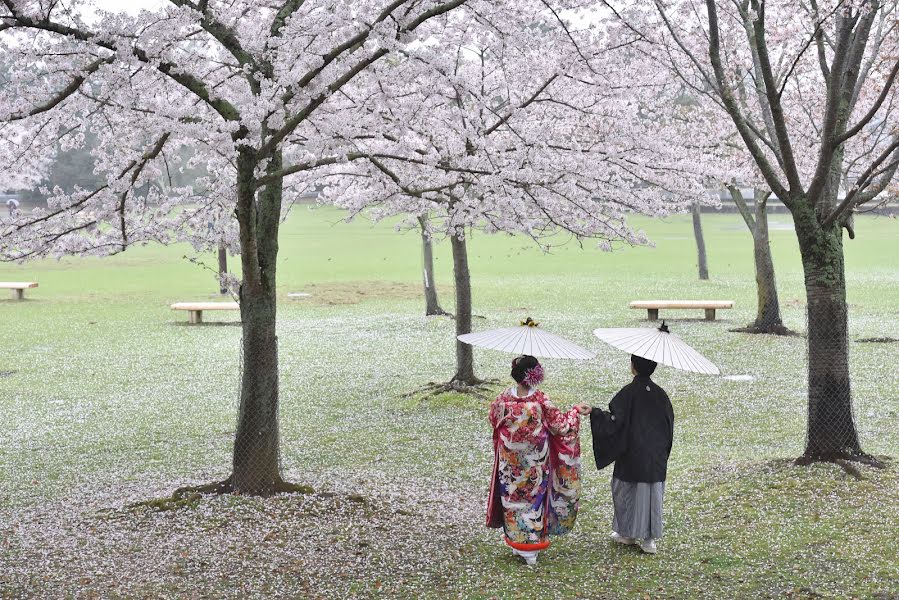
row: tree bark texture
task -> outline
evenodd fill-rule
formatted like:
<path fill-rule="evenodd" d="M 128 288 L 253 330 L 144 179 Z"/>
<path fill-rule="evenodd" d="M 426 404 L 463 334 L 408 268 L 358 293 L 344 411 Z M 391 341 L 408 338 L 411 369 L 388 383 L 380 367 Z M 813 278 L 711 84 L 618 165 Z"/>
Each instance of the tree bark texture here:
<path fill-rule="evenodd" d="M 225 283 L 225 277 L 228 273 L 227 266 L 227 251 L 224 245 L 220 245 L 218 248 L 218 266 L 220 286 L 220 294 L 224 295 L 228 293 L 228 289 Z"/>
<path fill-rule="evenodd" d="M 278 412 L 279 397 L 278 364 L 278 342 L 276 332 L 276 264 L 278 249 L 278 232 L 282 191 L 281 181 L 272 182 L 261 190 L 257 206 L 254 187 L 254 171 L 256 163 L 250 151 L 241 151 L 238 156 L 238 199 L 237 210 L 240 232 L 243 279 L 240 289 L 240 306 L 242 322 L 242 363 L 240 401 L 235 439 L 231 482 L 236 493 L 266 494 L 276 490 L 280 482 Z M 266 167 L 268 172 L 280 169 L 281 159 L 277 154 Z"/>
<path fill-rule="evenodd" d="M 417 217 L 421 227 L 422 250 L 423 260 L 423 279 L 424 293 L 426 304 L 426 308 L 425 312 L 426 316 L 441 315 L 448 314 L 440 307 L 434 276 L 433 246 L 431 238 L 427 231 L 428 217 L 425 215 Z"/>
<path fill-rule="evenodd" d="M 770 192 L 758 189 L 754 190 L 754 211 L 750 210 L 740 190 L 735 186 L 729 186 L 730 193 L 753 238 L 755 275 L 757 287 L 757 311 L 755 320 L 744 330 L 753 333 L 766 333 L 787 334 L 790 332 L 784 327 L 780 311 L 775 272 L 771 253 L 767 213 L 767 202 Z"/>
<path fill-rule="evenodd" d="M 701 222 L 701 208 L 698 203 L 694 203 L 692 207 L 692 217 L 694 234 L 696 242 L 698 255 L 698 272 L 700 280 L 708 280 L 709 278 L 706 249 Z"/>
<path fill-rule="evenodd" d="M 762 332 L 772 333 L 784 330 L 780 309 L 774 266 L 769 241 L 767 216 L 763 209 L 761 213 L 757 213 L 757 228 L 753 233 L 755 274 L 757 286 L 757 312 L 755 320 L 749 327 Z"/>
<path fill-rule="evenodd" d="M 470 333 L 472 329 L 472 299 L 466 240 L 455 236 L 451 236 L 451 241 L 454 269 L 456 307 L 455 314 L 456 336 Z M 451 381 L 472 385 L 480 383 L 474 372 L 473 347 L 456 339 L 456 372 Z"/>
<path fill-rule="evenodd" d="M 853 415 L 849 369 L 848 318 L 844 261 L 841 226 L 821 227 L 813 209 L 808 204 L 797 202 L 794 217 L 803 265 L 807 297 L 808 339 L 808 416 L 806 449 L 803 458 L 807 460 L 832 460 L 837 458 L 862 454 Z"/>

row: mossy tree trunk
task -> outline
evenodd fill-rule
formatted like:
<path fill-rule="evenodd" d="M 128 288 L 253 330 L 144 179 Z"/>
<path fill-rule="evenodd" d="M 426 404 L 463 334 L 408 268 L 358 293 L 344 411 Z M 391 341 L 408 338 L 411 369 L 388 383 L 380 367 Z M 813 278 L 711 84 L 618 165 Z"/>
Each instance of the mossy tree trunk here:
<path fill-rule="evenodd" d="M 862 455 L 853 414 L 849 367 L 848 318 L 842 227 L 838 224 L 823 228 L 815 212 L 807 203 L 795 201 L 793 213 L 802 259 L 807 300 L 808 336 L 808 415 L 806 448 L 802 460 L 828 460 Z"/>

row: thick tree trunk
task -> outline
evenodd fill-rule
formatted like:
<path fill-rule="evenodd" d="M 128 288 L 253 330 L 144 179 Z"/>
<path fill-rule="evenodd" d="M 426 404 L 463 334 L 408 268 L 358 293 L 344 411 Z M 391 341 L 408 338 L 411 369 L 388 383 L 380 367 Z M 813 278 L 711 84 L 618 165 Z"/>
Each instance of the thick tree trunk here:
<path fill-rule="evenodd" d="M 266 494 L 277 490 L 280 484 L 278 415 L 279 389 L 278 366 L 278 342 L 276 332 L 276 264 L 278 249 L 278 231 L 282 190 L 280 181 L 274 182 L 262 189 L 257 207 L 254 190 L 254 170 L 257 163 L 249 150 L 238 155 L 238 197 L 237 214 L 240 227 L 241 255 L 243 279 L 240 289 L 240 305 L 243 333 L 240 402 L 234 448 L 231 483 L 235 492 L 251 494 Z M 276 156 L 267 166 L 267 172 L 280 169 L 280 156 Z"/>
<path fill-rule="evenodd" d="M 423 258 L 423 278 L 424 294 L 426 302 L 426 316 L 441 315 L 448 314 L 442 308 L 439 303 L 434 276 L 433 247 L 431 238 L 427 230 L 428 219 L 426 215 L 417 217 L 421 227 L 422 250 Z"/>
<path fill-rule="evenodd" d="M 829 460 L 862 455 L 853 415 L 848 354 L 848 317 L 842 236 L 842 229 L 838 224 L 823 230 L 812 208 L 800 208 L 794 211 L 794 218 L 803 264 L 808 307 L 808 410 L 807 441 L 803 460 Z"/>
<path fill-rule="evenodd" d="M 701 219 L 701 208 L 699 203 L 694 203 L 692 207 L 692 217 L 694 234 L 696 242 L 698 255 L 698 271 L 700 280 L 708 280 L 709 278 L 706 249 L 702 230 Z"/>
<path fill-rule="evenodd" d="M 470 333 L 472 329 L 472 302 L 466 240 L 455 236 L 451 236 L 451 243 L 454 267 L 455 291 L 456 304 L 455 313 L 456 336 Z M 456 372 L 451 381 L 471 385 L 475 385 L 482 382 L 475 376 L 474 369 L 473 347 L 463 343 L 456 339 Z"/>
<path fill-rule="evenodd" d="M 224 245 L 220 245 L 218 248 L 218 264 L 220 287 L 220 294 L 224 295 L 228 293 L 228 289 L 225 283 L 225 277 L 227 274 L 227 251 Z"/>

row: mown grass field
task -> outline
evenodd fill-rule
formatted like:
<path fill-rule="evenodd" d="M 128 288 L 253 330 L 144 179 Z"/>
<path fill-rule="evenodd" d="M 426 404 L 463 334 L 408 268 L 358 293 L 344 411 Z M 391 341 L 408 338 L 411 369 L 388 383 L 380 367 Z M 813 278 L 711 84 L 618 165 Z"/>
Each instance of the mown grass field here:
<path fill-rule="evenodd" d="M 284 225 L 279 269 L 282 463 L 288 479 L 313 485 L 318 493 L 266 499 L 227 497 L 207 499 L 193 508 L 157 513 L 128 505 L 227 475 L 236 412 L 240 333 L 236 313 L 204 314 L 213 324 L 191 328 L 167 307 L 173 301 L 216 298 L 217 285 L 211 273 L 188 261 L 189 247 L 140 247 L 109 259 L 72 259 L 0 267 L 0 280 L 37 280 L 25 303 L 0 299 L 0 415 L 0 598 L 370 598 L 766 598 L 899 598 L 899 562 L 894 538 L 899 526 L 899 478 L 894 461 L 886 471 L 865 468 L 860 482 L 835 465 L 791 466 L 803 449 L 805 418 L 804 339 L 730 333 L 752 319 L 755 295 L 749 234 L 736 215 L 704 215 L 712 280 L 697 281 L 690 220 L 637 221 L 655 243 L 655 248 L 621 248 L 610 254 L 571 243 L 544 255 L 528 239 L 474 234 L 470 248 L 477 329 L 507 326 L 526 316 L 600 353 L 590 363 L 547 362 L 546 392 L 559 404 L 604 404 L 627 379 L 627 357 L 603 346 L 589 334 L 594 327 L 640 325 L 646 313 L 627 309 L 629 299 L 662 297 L 734 299 L 737 306 L 713 323 L 702 321 L 700 311 L 672 314 L 671 327 L 719 364 L 724 376 L 749 375 L 741 380 L 701 377 L 661 368 L 656 377 L 673 398 L 677 422 L 665 504 L 666 534 L 655 558 L 610 545 L 610 473 L 593 469 L 589 431 L 584 431 L 584 497 L 577 529 L 542 555 L 535 570 L 517 563 L 481 520 L 491 462 L 485 402 L 465 396 L 405 397 L 423 383 L 449 378 L 453 363 L 453 321 L 422 316 L 418 235 L 396 232 L 391 224 L 343 223 L 336 210 L 297 208 Z M 846 243 L 852 338 L 899 337 L 899 222 L 891 218 L 859 218 L 857 240 Z M 875 455 L 899 455 L 899 344 L 851 343 L 856 418 L 864 448 Z M 802 279 L 796 244 L 786 214 L 772 216 L 772 242 L 787 325 L 804 330 Z M 443 306 L 452 311 L 450 246 L 437 244 L 437 278 Z M 509 356 L 477 350 L 478 374 L 507 380 Z M 287 292 L 311 292 L 312 298 L 288 301 Z"/>

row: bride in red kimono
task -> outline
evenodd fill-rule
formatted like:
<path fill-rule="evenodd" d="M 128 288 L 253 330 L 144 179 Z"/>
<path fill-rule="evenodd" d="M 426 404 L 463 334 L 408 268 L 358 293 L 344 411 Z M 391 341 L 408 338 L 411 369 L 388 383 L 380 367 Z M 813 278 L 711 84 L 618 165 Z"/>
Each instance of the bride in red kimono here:
<path fill-rule="evenodd" d="M 579 406 L 562 413 L 537 387 L 544 378 L 543 368 L 534 356 L 518 356 L 513 362 L 511 376 L 518 384 L 501 393 L 490 406 L 489 419 L 492 426 L 495 458 L 487 511 L 487 527 L 504 529 L 504 542 L 530 566 L 536 563 L 537 553 L 550 545 L 549 536 L 567 534 L 576 522 L 581 485 L 580 479 Z"/>

